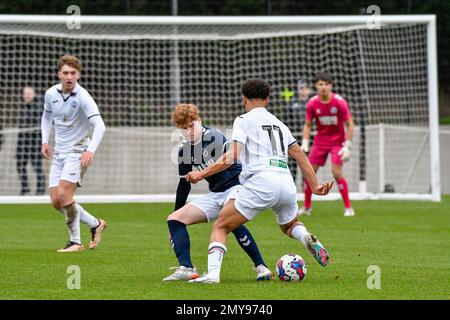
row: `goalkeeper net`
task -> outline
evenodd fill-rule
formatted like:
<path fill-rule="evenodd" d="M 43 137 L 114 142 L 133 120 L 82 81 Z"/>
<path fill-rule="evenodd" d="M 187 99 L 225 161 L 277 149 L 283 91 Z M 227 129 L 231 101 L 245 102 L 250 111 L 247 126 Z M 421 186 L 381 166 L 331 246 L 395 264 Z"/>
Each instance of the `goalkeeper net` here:
<path fill-rule="evenodd" d="M 105 137 L 97 152 L 94 165 L 90 167 L 77 194 L 97 196 L 92 198 L 129 201 L 173 198 L 178 181 L 176 155 L 180 137 L 171 122 L 171 112 L 177 102 L 194 103 L 199 107 L 204 124 L 216 127 L 229 135 L 235 117 L 244 112 L 239 91 L 241 82 L 254 76 L 268 80 L 272 87 L 270 111 L 282 117 L 283 106 L 291 102 L 281 92 L 295 91 L 297 79 L 306 79 L 312 86 L 315 73 L 325 70 L 331 74 L 335 82 L 334 90 L 348 101 L 355 123 L 355 131 L 351 160 L 343 168 L 353 197 L 407 197 L 439 200 L 439 171 L 437 131 L 437 101 L 431 96 L 435 92 L 436 61 L 429 49 L 435 46 L 434 17 L 427 16 L 380 20 L 380 28 L 369 29 L 365 17 L 344 20 L 333 17 L 236 18 L 110 17 L 82 17 L 80 29 L 68 29 L 64 17 L 28 17 L 0 16 L 0 102 L 1 106 L 0 125 L 1 144 L 0 157 L 0 196 L 19 195 L 22 183 L 18 169 L 18 149 L 20 132 L 40 132 L 39 125 L 19 126 L 23 104 L 20 93 L 24 86 L 33 86 L 39 95 L 58 81 L 56 63 L 60 55 L 71 54 L 78 56 L 84 65 L 80 82 L 91 94 L 97 103 L 107 126 Z M 26 163 L 30 194 L 35 194 L 37 182 L 32 159 Z M 321 180 L 332 178 L 328 164 L 318 172 Z M 206 183 L 193 186 L 193 193 L 207 192 Z M 47 184 L 50 162 L 42 159 Z M 25 158 L 34 159 L 32 145 Z"/>

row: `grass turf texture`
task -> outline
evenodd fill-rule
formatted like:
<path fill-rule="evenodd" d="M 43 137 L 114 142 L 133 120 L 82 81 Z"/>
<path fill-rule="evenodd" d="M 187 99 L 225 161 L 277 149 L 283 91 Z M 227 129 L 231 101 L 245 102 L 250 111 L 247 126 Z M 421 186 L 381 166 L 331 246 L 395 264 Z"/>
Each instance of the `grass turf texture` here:
<path fill-rule="evenodd" d="M 446 117 L 442 117 L 439 119 L 439 123 L 442 125 L 450 125 L 450 116 L 444 116 Z"/>
<path fill-rule="evenodd" d="M 162 278 L 170 274 L 169 267 L 178 265 L 169 243 L 165 216 L 172 210 L 172 204 L 84 204 L 85 208 L 109 222 L 101 244 L 95 251 L 88 250 L 90 231 L 82 224 L 82 239 L 86 248 L 83 253 L 59 254 L 54 251 L 63 246 L 68 237 L 63 216 L 48 205 L 0 205 L 0 299 L 234 299 L 294 299 L 450 299 L 450 261 L 448 227 L 450 223 L 450 196 L 444 196 L 442 203 L 393 201 L 355 201 L 356 218 L 343 218 L 342 202 L 315 202 L 313 216 L 302 218 L 308 229 L 316 234 L 329 250 L 331 257 L 330 266 L 322 268 L 298 242 L 288 238 L 280 231 L 272 214 L 267 211 L 248 224 L 269 267 L 274 273 L 276 260 L 285 253 L 296 252 L 306 260 L 308 272 L 304 281 L 297 283 L 283 283 L 277 279 L 270 282 L 257 282 L 251 261 L 240 248 L 231 234 L 228 241 L 228 253 L 224 260 L 220 285 L 191 284 L 183 282 L 163 283 Z M 207 247 L 211 224 L 189 226 L 192 259 L 202 273 L 207 265 Z M 66 268 L 71 265 L 78 265 L 81 271 L 81 290 L 69 290 L 66 285 L 69 275 Z M 381 271 L 381 289 L 369 290 L 366 285 L 369 275 L 366 269 L 371 265 L 378 265 Z"/>

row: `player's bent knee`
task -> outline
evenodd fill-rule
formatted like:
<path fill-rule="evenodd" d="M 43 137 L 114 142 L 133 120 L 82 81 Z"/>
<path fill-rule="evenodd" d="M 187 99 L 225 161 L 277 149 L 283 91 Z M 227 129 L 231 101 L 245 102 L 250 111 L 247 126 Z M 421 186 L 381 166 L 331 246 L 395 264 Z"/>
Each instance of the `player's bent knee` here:
<path fill-rule="evenodd" d="M 303 224 L 296 219 L 295 219 L 290 222 L 284 225 L 280 225 L 281 230 L 287 235 L 290 237 L 293 229 L 296 225 L 300 225 Z"/>
<path fill-rule="evenodd" d="M 236 227 L 229 225 L 224 224 L 220 225 L 216 225 L 215 228 L 213 225 L 213 231 L 211 232 L 218 232 L 228 234 L 235 230 L 238 227 Z"/>
<path fill-rule="evenodd" d="M 225 218 L 220 219 L 220 214 L 219 217 L 216 221 L 213 226 L 216 230 L 220 230 L 219 229 L 226 232 L 227 234 L 235 230 L 241 226 L 242 224 L 232 220 L 233 219 L 229 219 Z"/>
<path fill-rule="evenodd" d="M 188 225 L 196 224 L 206 222 L 208 221 L 206 214 L 202 211 L 194 206 L 188 204 L 172 213 L 167 217 L 167 221 L 171 220 L 175 220 L 185 224 Z"/>
<path fill-rule="evenodd" d="M 59 198 L 51 198 L 51 204 L 54 209 L 59 210 L 62 208 L 60 204 Z"/>
<path fill-rule="evenodd" d="M 219 217 L 214 223 L 212 227 L 213 230 L 219 230 L 226 231 L 227 233 L 231 232 L 228 230 L 232 227 L 227 223 L 227 220 L 225 219 L 221 219 L 220 214 Z"/>
<path fill-rule="evenodd" d="M 279 228 L 280 226 L 281 231 L 287 235 L 289 235 L 288 233 L 289 227 L 286 226 L 288 225 L 280 225 Z"/>
<path fill-rule="evenodd" d="M 58 197 L 59 203 L 61 207 L 64 207 L 72 203 L 73 202 L 72 195 L 67 192 L 67 190 L 60 188 L 58 188 Z"/>
<path fill-rule="evenodd" d="M 214 222 L 212 226 L 212 229 L 219 229 L 224 228 L 225 224 L 225 222 L 222 218 L 221 220 L 219 215 L 219 218 L 215 221 Z"/>
<path fill-rule="evenodd" d="M 332 168 L 332 170 L 333 176 L 336 181 L 341 179 L 343 176 L 342 169 L 339 167 L 335 168 Z"/>
<path fill-rule="evenodd" d="M 221 229 L 227 231 L 227 233 L 231 232 L 232 231 L 238 227 L 238 226 L 232 223 L 233 222 L 228 219 L 224 218 L 221 219 L 220 216 L 219 217 L 216 221 L 213 226 L 214 227 L 217 229 Z"/>
<path fill-rule="evenodd" d="M 56 209 L 57 210 L 61 209 L 61 205 L 59 199 L 57 187 L 53 187 L 49 189 L 49 194 L 51 202 L 52 207 Z"/>
<path fill-rule="evenodd" d="M 178 211 L 174 211 L 176 212 L 173 212 L 167 216 L 167 221 L 174 220 L 175 220 L 179 221 L 178 216 Z"/>

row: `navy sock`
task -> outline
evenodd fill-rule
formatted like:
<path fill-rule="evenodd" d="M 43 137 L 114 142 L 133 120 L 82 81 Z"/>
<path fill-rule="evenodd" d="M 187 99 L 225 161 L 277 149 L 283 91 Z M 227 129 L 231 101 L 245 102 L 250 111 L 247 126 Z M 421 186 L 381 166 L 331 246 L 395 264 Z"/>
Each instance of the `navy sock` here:
<path fill-rule="evenodd" d="M 179 265 L 191 268 L 193 267 L 191 260 L 190 253 L 190 240 L 188 232 L 185 224 L 179 221 L 175 220 L 169 220 L 167 222 L 171 238 L 172 245 L 179 263 Z"/>
<path fill-rule="evenodd" d="M 242 224 L 240 227 L 233 231 L 233 235 L 234 234 L 238 242 L 241 247 L 253 261 L 256 268 L 260 264 L 266 265 L 261 255 L 257 245 L 249 230 Z"/>

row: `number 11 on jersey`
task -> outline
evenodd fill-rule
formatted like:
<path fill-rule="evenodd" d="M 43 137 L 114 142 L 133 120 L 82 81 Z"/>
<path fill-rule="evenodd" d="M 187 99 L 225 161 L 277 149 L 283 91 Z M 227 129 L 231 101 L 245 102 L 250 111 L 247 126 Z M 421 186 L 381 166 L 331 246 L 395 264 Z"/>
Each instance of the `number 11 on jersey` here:
<path fill-rule="evenodd" d="M 268 133 L 270 141 L 271 141 L 272 151 L 275 156 L 279 155 L 278 145 L 282 146 L 281 147 L 281 154 L 285 156 L 286 156 L 285 145 L 284 147 L 283 140 L 283 135 L 281 130 L 279 126 L 273 125 L 262 125 L 262 129 Z M 278 133 L 278 141 L 276 140 L 274 132 L 277 131 Z"/>

